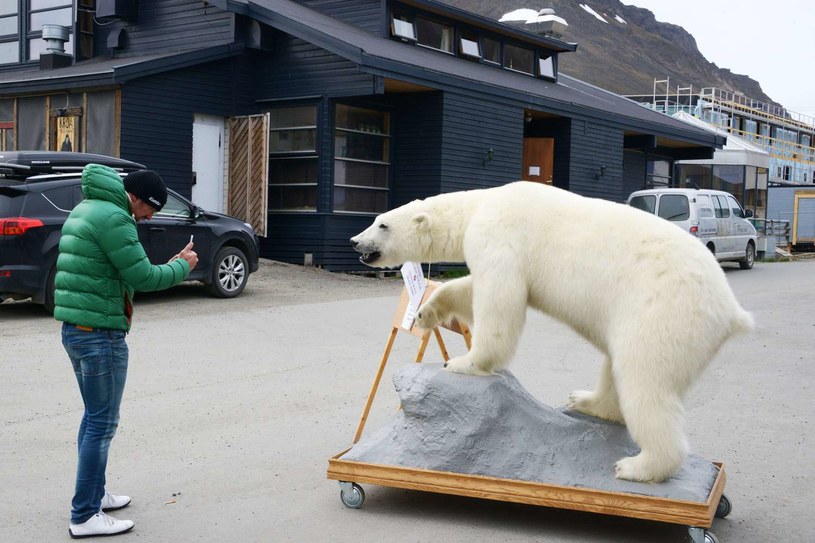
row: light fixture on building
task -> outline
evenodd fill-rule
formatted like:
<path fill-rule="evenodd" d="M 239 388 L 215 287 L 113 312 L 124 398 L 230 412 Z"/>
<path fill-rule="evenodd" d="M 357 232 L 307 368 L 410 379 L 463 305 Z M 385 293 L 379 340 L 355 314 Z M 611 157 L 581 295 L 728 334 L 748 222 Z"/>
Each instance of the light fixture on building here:
<path fill-rule="evenodd" d="M 482 164 L 485 168 L 489 162 L 493 161 L 494 157 L 494 150 L 493 148 L 489 148 L 486 153 L 486 157 L 482 160 Z"/>

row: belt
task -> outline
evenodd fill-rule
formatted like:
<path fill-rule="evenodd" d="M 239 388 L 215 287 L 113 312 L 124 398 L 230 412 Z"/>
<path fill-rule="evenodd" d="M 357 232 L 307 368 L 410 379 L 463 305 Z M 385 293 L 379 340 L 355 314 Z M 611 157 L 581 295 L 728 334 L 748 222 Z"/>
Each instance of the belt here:
<path fill-rule="evenodd" d="M 66 322 L 65 324 L 72 327 L 76 328 L 76 329 L 88 332 L 95 332 L 102 331 L 102 329 L 85 326 Z"/>

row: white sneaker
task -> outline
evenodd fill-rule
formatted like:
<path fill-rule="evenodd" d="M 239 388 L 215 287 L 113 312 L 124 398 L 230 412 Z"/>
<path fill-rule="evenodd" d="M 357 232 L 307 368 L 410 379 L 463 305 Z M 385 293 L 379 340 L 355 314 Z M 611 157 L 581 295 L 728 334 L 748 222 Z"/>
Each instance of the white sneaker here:
<path fill-rule="evenodd" d="M 106 491 L 101 501 L 101 510 L 106 512 L 121 509 L 127 506 L 131 501 L 131 497 L 122 495 L 114 495 Z"/>
<path fill-rule="evenodd" d="M 134 522 L 130 520 L 118 520 L 105 514 L 101 511 L 82 524 L 70 524 L 69 529 L 69 535 L 75 539 L 99 536 L 109 536 L 121 534 L 130 531 L 134 526 Z"/>

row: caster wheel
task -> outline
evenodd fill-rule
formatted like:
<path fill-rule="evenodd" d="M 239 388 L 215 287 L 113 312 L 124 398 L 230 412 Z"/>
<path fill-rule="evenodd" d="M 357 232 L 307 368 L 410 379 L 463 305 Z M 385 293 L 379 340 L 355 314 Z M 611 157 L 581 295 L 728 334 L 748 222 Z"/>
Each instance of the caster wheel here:
<path fill-rule="evenodd" d="M 693 527 L 689 527 L 689 541 L 692 543 L 719 543 L 719 541 L 715 535 L 711 532 L 703 528 Z"/>
<path fill-rule="evenodd" d="M 342 502 L 346 507 L 354 509 L 361 508 L 365 500 L 365 493 L 362 487 L 355 483 L 346 483 L 341 485 L 340 497 Z"/>
<path fill-rule="evenodd" d="M 715 513 L 715 517 L 720 518 L 725 518 L 731 513 L 732 509 L 732 504 L 728 497 L 724 493 L 720 499 Z"/>

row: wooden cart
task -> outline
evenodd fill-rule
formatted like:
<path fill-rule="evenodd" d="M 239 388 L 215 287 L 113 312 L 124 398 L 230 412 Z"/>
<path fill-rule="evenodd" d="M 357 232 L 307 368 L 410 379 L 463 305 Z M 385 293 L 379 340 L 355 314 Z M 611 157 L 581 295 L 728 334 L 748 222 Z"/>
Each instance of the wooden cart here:
<path fill-rule="evenodd" d="M 339 481 L 341 502 L 349 508 L 360 508 L 365 501 L 365 493 L 359 483 L 369 483 L 384 486 L 480 498 L 627 517 L 645 519 L 688 526 L 689 539 L 694 543 L 718 543 L 717 537 L 709 530 L 715 517 L 724 518 L 731 512 L 731 502 L 724 493 L 726 478 L 723 463 L 713 463 L 719 471 L 705 502 L 699 502 L 585 488 L 564 486 L 527 481 L 432 470 L 407 466 L 384 465 L 343 459 L 348 449 L 329 459 L 327 478 Z M 353 442 L 357 443 L 360 437 L 397 333 L 402 331 L 423 338 L 415 361 L 421 363 L 430 334 L 401 328 L 401 321 L 408 302 L 407 292 L 403 291 L 392 325 L 392 330 L 382 357 Z M 454 323 L 448 329 L 463 335 L 468 349 L 470 344 L 469 330 L 465 326 Z M 438 330 L 434 330 L 443 358 L 449 359 L 443 340 Z M 431 282 L 424 296 L 428 296 L 437 285 Z"/>

